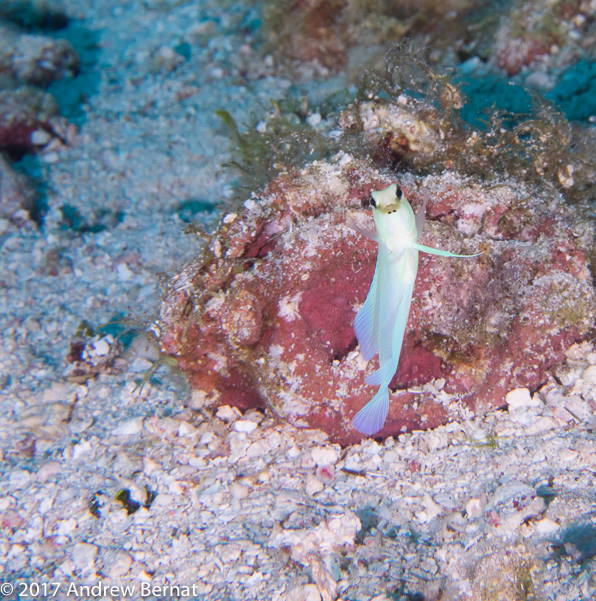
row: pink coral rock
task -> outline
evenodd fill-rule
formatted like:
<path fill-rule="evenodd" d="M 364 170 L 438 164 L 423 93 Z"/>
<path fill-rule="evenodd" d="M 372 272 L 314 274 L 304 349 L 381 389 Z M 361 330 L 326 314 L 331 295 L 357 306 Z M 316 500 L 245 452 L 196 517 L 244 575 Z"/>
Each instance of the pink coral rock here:
<path fill-rule="evenodd" d="M 265 406 L 297 426 L 322 428 L 336 441 L 346 444 L 362 438 L 351 426 L 351 419 L 377 392 L 363 381 L 378 366 L 376 358 L 366 364 L 359 353 L 352 325 L 357 311 L 366 298 L 376 262 L 376 245 L 345 226 L 346 217 L 358 212 L 370 219 L 367 207 L 371 190 L 384 188 L 392 179 L 344 154 L 331 162 L 315 163 L 297 174 L 281 176 L 258 197 L 247 201 L 238 215 L 227 215 L 202 259 L 185 267 L 168 284 L 160 316 L 162 350 L 175 357 L 205 402 L 243 407 Z M 434 427 L 448 420 L 453 412 L 503 406 L 506 391 L 519 387 L 538 388 L 547 378 L 547 371 L 563 359 L 565 350 L 584 335 L 593 324 L 596 306 L 594 290 L 586 256 L 594 235 L 593 226 L 564 204 L 558 193 L 521 192 L 516 181 L 489 188 L 448 174 L 423 180 L 405 175 L 400 181 L 416 211 L 422 185 L 431 192 L 422 244 L 459 253 L 483 252 L 475 259 L 449 259 L 422 255 L 399 367 L 393 381 L 389 415 L 380 437 L 407 430 Z"/>
<path fill-rule="evenodd" d="M 0 150 L 16 154 L 33 151 L 37 148 L 32 140 L 32 134 L 37 131 L 53 132 L 58 126 L 63 124 L 64 120 L 58 116 L 58 105 L 51 95 L 31 88 L 23 87 L 16 90 L 7 90 L 0 92 Z"/>

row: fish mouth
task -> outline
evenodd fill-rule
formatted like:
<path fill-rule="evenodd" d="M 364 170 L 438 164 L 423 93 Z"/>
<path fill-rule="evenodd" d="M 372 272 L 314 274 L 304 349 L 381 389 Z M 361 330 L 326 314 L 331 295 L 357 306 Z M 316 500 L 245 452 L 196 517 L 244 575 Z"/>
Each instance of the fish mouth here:
<path fill-rule="evenodd" d="M 393 203 L 383 207 L 381 207 L 378 209 L 381 213 L 386 214 L 391 214 L 397 212 L 401 207 L 401 203 Z"/>

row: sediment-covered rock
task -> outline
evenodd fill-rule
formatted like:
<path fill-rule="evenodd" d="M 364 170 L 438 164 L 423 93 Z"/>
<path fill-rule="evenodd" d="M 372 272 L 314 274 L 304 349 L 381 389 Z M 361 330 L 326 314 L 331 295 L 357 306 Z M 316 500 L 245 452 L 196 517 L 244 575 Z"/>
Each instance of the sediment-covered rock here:
<path fill-rule="evenodd" d="M 351 427 L 351 418 L 377 391 L 363 381 L 377 366 L 376 358 L 367 364 L 360 356 L 353 330 L 354 316 L 366 297 L 375 268 L 376 245 L 345 226 L 347 216 L 371 219 L 367 206 L 370 192 L 385 187 L 393 179 L 342 153 L 331 162 L 314 163 L 295 175 L 282 175 L 261 194 L 245 202 L 240 212 L 226 215 L 203 260 L 189 265 L 170 281 L 161 311 L 160 325 L 162 350 L 175 357 L 197 391 L 194 402 L 244 407 L 265 406 L 297 426 L 319 427 L 344 444 L 362 437 Z M 521 387 L 536 389 L 547 380 L 547 370 L 564 359 L 564 352 L 593 326 L 596 307 L 594 290 L 586 256 L 594 236 L 593 225 L 581 219 L 577 210 L 566 206 L 557 192 L 524 190 L 516 180 L 489 187 L 449 174 L 419 179 L 405 175 L 400 181 L 416 211 L 423 188 L 431 193 L 422 244 L 459 253 L 483 252 L 478 258 L 454 259 L 422 255 L 400 364 L 394 380 L 389 415 L 381 436 L 445 423 L 450 412 L 504 405 L 506 391 Z"/>
<path fill-rule="evenodd" d="M 6 219 L 18 222 L 28 219 L 35 205 L 35 193 L 30 184 L 24 176 L 15 172 L 7 161 L 0 155 L 0 219 Z"/>
<path fill-rule="evenodd" d="M 397 103 L 380 104 L 375 102 L 366 102 L 359 106 L 358 115 L 351 111 L 345 111 L 340 118 L 340 124 L 343 130 L 349 131 L 360 119 L 364 141 L 372 150 L 373 155 L 382 164 L 390 164 L 409 159 L 414 156 L 420 161 L 431 161 L 438 150 L 442 150 L 440 138 L 441 134 L 439 126 L 426 115 L 427 122 L 418 116 L 406 105 L 411 101 L 403 94 Z"/>
<path fill-rule="evenodd" d="M 36 85 L 46 85 L 67 76 L 75 76 L 78 72 L 80 60 L 78 54 L 67 40 L 40 35 L 23 34 L 5 26 L 0 25 L 0 77 L 9 77 L 18 82 Z"/>
<path fill-rule="evenodd" d="M 553 66 L 558 67 L 571 63 L 594 49 L 595 42 L 591 25 L 596 13 L 596 5 L 592 0 L 572 3 L 561 0 L 555 0 L 547 4 L 533 0 L 519 0 L 511 6 L 508 14 L 504 15 L 495 34 L 495 41 L 492 51 L 491 62 L 507 71 L 510 76 L 520 73 L 524 67 L 532 65 L 542 67 L 538 72 Z"/>

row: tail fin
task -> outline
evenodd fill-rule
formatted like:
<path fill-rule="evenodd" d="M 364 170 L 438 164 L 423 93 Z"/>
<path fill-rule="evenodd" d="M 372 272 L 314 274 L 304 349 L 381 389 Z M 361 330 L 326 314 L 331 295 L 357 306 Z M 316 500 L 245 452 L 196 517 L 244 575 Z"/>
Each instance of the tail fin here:
<path fill-rule="evenodd" d="M 383 427 L 388 413 L 389 405 L 389 391 L 387 387 L 380 389 L 370 402 L 362 409 L 357 414 L 353 419 L 352 423 L 355 429 L 361 433 L 370 436 L 380 431 Z"/>

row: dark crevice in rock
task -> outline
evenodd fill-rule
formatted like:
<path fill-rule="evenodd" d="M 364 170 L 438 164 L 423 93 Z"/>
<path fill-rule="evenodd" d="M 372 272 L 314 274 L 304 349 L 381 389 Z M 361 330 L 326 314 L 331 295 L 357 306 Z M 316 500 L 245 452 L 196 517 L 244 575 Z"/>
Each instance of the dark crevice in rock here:
<path fill-rule="evenodd" d="M 0 5 L 0 19 L 8 22 L 27 32 L 38 32 L 42 33 L 62 30 L 68 26 L 69 22 L 69 18 L 66 13 L 44 3 L 7 0 Z"/>

